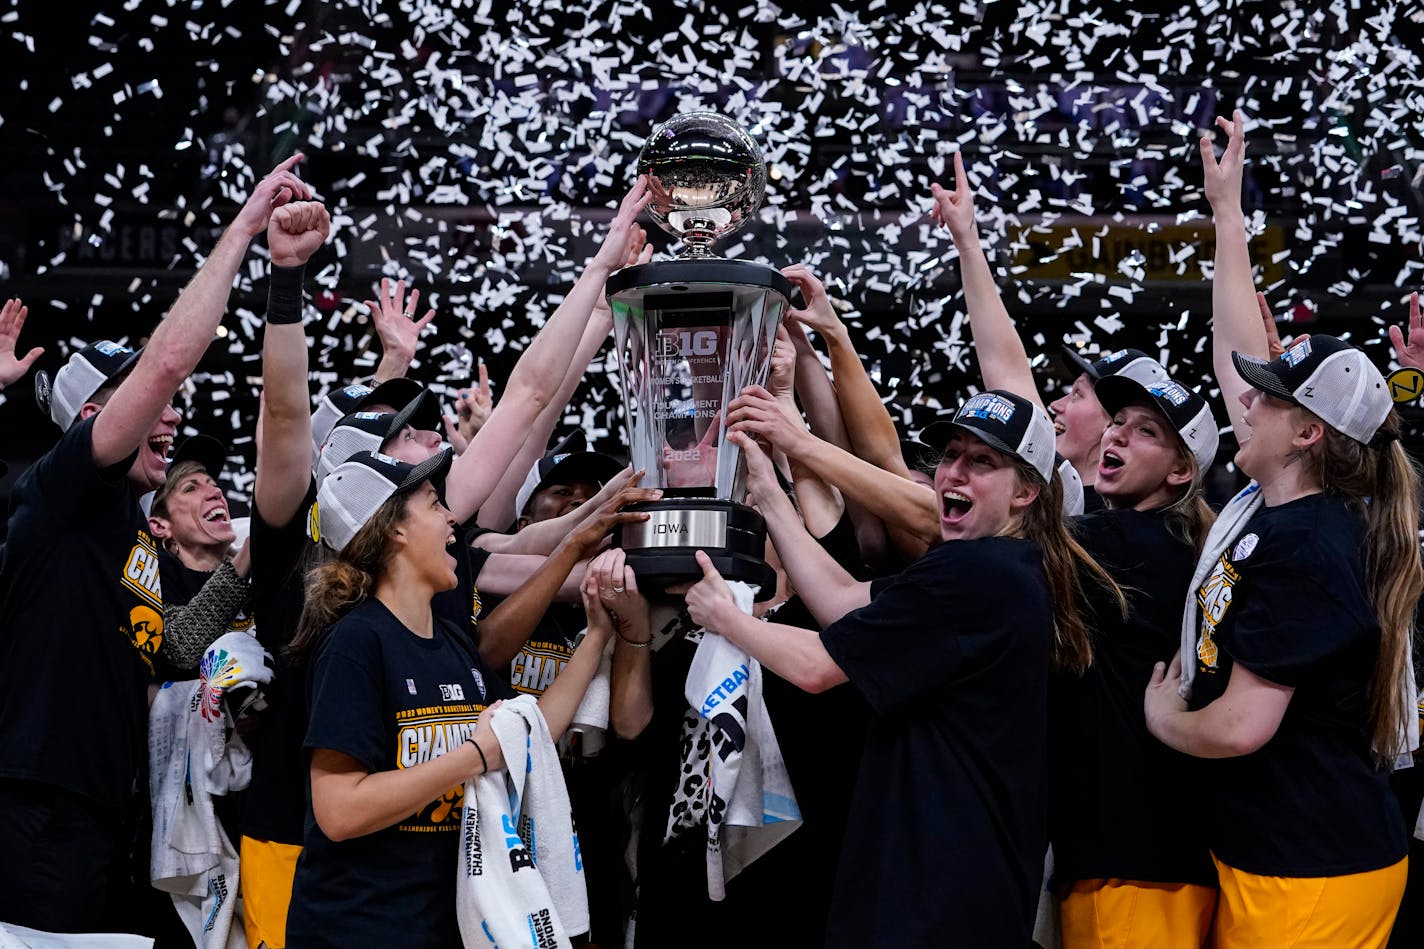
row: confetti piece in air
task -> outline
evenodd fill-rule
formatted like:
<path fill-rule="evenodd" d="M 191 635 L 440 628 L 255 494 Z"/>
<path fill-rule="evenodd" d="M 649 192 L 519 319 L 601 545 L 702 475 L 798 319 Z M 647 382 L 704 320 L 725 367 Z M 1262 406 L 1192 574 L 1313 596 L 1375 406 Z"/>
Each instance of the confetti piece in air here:
<path fill-rule="evenodd" d="M 64 312 L 65 333 L 83 339 L 110 325 L 135 338 L 147 333 L 275 156 L 306 151 L 305 174 L 329 205 L 336 227 L 332 246 L 310 271 L 313 390 L 371 372 L 377 343 L 361 302 L 383 276 L 407 279 L 438 309 L 414 376 L 453 392 L 484 358 L 499 382 L 595 250 L 652 124 L 684 110 L 715 108 L 741 121 L 761 143 L 771 172 L 759 222 L 720 248 L 779 266 L 801 261 L 826 278 L 897 416 L 916 428 L 979 382 L 952 243 L 926 216 L 930 181 L 952 186 L 953 153 L 962 151 L 976 190 L 983 242 L 1045 386 L 1057 384 L 1056 345 L 1071 336 L 1092 350 L 1130 345 L 1160 353 L 1190 383 L 1209 378 L 1211 230 L 1196 149 L 1217 115 L 1242 107 L 1251 122 L 1245 193 L 1258 278 L 1278 312 L 1340 331 L 1331 319 L 1402 321 L 1406 294 L 1424 279 L 1424 96 L 1417 16 L 1406 6 L 1337 1 L 1262 9 L 1217 1 L 1135 9 L 1032 0 L 1017 4 L 840 4 L 826 17 L 771 3 L 666 5 L 526 0 L 513 18 L 491 0 L 204 3 L 134 0 L 71 24 L 48 23 L 14 0 L 0 14 L 12 42 L 0 126 L 29 155 L 31 243 L 2 261 L 51 295 L 26 302 Z M 239 276 L 227 325 L 185 407 L 189 427 L 225 426 L 254 414 L 265 266 L 258 250 Z M 567 416 L 615 439 L 622 427 L 607 360 L 597 359 Z M 1384 364 L 1389 346 L 1361 329 L 1356 338 Z"/>

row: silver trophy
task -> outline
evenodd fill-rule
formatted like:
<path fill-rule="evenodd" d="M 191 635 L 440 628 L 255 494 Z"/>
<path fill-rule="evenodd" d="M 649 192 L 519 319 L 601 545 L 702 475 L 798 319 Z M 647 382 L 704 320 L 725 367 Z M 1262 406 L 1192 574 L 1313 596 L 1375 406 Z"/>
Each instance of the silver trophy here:
<path fill-rule="evenodd" d="M 760 263 L 714 257 L 711 243 L 738 230 L 756 213 L 764 193 L 767 171 L 759 148 L 741 126 L 713 111 L 681 114 L 655 129 L 639 155 L 638 172 L 647 175 L 653 197 L 647 209 L 660 227 L 683 242 L 680 258 L 628 267 L 610 276 L 605 289 L 613 314 L 632 462 L 648 473 L 642 484 L 664 490 L 662 500 L 631 507 L 651 514 L 649 521 L 623 526 L 615 539 L 646 588 L 677 583 L 702 576 L 694 552 L 705 550 L 723 576 L 760 585 L 763 597 L 773 593 L 774 573 L 764 560 L 765 526 L 759 514 L 743 503 L 745 469 L 738 449 L 726 441 L 725 408 L 744 386 L 766 382 L 775 335 L 788 301 L 800 301 L 799 292 L 780 272 Z"/>

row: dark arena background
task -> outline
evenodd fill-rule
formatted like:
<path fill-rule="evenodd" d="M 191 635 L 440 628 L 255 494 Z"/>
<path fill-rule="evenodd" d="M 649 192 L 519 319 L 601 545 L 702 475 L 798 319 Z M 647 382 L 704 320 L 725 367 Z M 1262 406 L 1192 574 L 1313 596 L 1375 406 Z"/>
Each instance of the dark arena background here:
<path fill-rule="evenodd" d="M 1417 3 L 1206 0 L 1188 4 L 989 3 L 861 4 L 597 2 L 495 3 L 490 0 L 115 0 L 102 4 L 0 0 L 0 286 L 31 309 L 20 347 L 46 346 L 40 366 L 53 371 L 76 343 L 105 337 L 139 343 L 163 314 L 258 176 L 296 148 L 308 155 L 301 171 L 330 205 L 337 232 L 315 261 L 308 335 L 313 351 L 313 389 L 371 373 L 379 352 L 363 303 L 382 276 L 405 277 L 438 312 L 410 375 L 449 394 L 468 384 L 482 358 L 497 384 L 594 250 L 652 126 L 682 111 L 714 108 L 740 121 L 762 145 L 771 177 L 759 224 L 718 245 L 721 255 L 812 266 L 847 310 L 857 345 L 908 434 L 978 383 L 950 239 L 927 220 L 929 182 L 948 183 L 953 151 L 963 149 L 976 186 L 986 246 L 1046 387 L 1064 381 L 1053 354 L 1063 339 L 1093 351 L 1139 346 L 1188 381 L 1208 376 L 1212 239 L 1196 144 L 1218 114 L 1247 113 L 1249 162 L 1244 189 L 1258 277 L 1285 335 L 1317 329 L 1350 337 L 1384 366 L 1392 360 L 1385 325 L 1405 322 L 1408 294 L 1424 285 L 1420 216 L 1424 193 L 1424 10 Z M 252 455 L 265 265 L 254 250 L 218 337 L 181 397 L 186 427 L 226 438 L 244 466 L 229 465 L 233 500 L 245 501 Z M 56 431 L 34 406 L 28 378 L 2 396 L 4 487 L 52 443 Z M 611 360 L 597 360 L 564 420 L 617 452 L 622 422 Z M 1215 496 L 1236 477 L 1222 466 Z M 1409 445 L 1421 448 L 1416 410 Z"/>

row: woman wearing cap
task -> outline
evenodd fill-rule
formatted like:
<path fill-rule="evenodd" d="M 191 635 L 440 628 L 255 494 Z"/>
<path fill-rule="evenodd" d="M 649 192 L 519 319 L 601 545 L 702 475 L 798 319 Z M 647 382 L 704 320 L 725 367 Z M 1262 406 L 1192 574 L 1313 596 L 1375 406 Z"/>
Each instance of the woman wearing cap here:
<path fill-rule="evenodd" d="M 223 466 L 227 448 L 216 439 L 200 435 L 189 438 L 176 448 L 165 482 L 155 493 L 149 510 L 149 530 L 161 546 L 158 555 L 164 602 L 164 641 L 158 653 L 168 678 L 192 678 L 208 645 L 230 630 L 250 628 L 249 546 L 247 540 L 233 553 L 235 536 L 225 495 L 216 480 Z"/>
<path fill-rule="evenodd" d="M 1049 825 L 1053 856 L 1053 890 L 1060 896 L 1059 917 L 1063 947 L 1200 947 L 1208 935 L 1216 898 L 1214 867 L 1200 836 L 1178 833 L 1179 818 L 1193 807 L 1187 758 L 1161 745 L 1148 732 L 1139 695 L 1157 660 L 1178 644 L 1185 593 L 1212 517 L 1201 496 L 1201 476 L 1218 449 L 1217 425 L 1205 400 L 1171 379 L 1144 385 L 1126 376 L 1110 375 L 1097 382 L 1094 396 L 1111 418 L 1101 440 L 1096 487 L 1107 509 L 1072 519 L 1072 533 L 1127 593 L 1129 608 L 1125 617 L 1095 595 L 1088 598 L 1094 650 L 1092 666 L 1052 676 L 1049 697 Z"/>
<path fill-rule="evenodd" d="M 460 945 L 454 897 L 463 783 L 505 763 L 482 712 L 514 693 L 482 664 L 467 632 L 431 609 L 431 598 L 455 585 L 455 523 L 439 492 L 452 458 L 448 449 L 416 466 L 363 451 L 325 477 L 317 499 L 323 540 L 338 556 L 314 572 L 293 652 L 313 658 L 306 748 L 310 751 L 310 810 L 287 925 L 289 946 Z M 609 624 L 594 624 L 565 670 L 538 701 L 555 737 L 567 727 L 608 641 Z"/>
<path fill-rule="evenodd" d="M 974 194 L 968 183 L 961 153 L 954 156 L 955 187 L 952 192 L 932 183 L 932 219 L 947 227 L 960 257 L 960 272 L 977 356 L 985 386 L 1018 393 L 1041 405 L 1028 356 L 999 294 L 989 263 L 982 249 L 975 216 Z M 1095 394 L 1094 382 L 1112 375 L 1122 375 L 1144 383 L 1167 379 L 1167 370 L 1145 353 L 1130 348 L 1109 353 L 1091 363 L 1065 347 L 1066 360 L 1079 372 L 1066 393 L 1047 407 L 1053 412 L 1057 449 L 1078 472 L 1084 487 L 1085 510 L 1092 512 L 1104 507 L 1094 488 L 1099 468 L 1099 453 L 1103 432 L 1111 418 Z"/>
<path fill-rule="evenodd" d="M 746 454 L 750 485 L 792 581 L 826 630 L 817 632 L 756 620 L 738 611 L 723 581 L 700 553 L 705 578 L 687 593 L 693 619 L 725 636 L 777 674 L 812 692 L 850 680 L 872 709 L 828 932 L 830 945 L 1023 947 L 1028 941 L 1040 882 L 1045 839 L 1046 691 L 1050 663 L 1086 666 L 1092 653 L 1077 605 L 1082 577 L 1112 588 L 1112 582 L 1068 535 L 1061 514 L 1061 482 L 1055 474 L 1052 424 L 1041 408 L 1010 392 L 990 391 L 969 399 L 952 420 L 931 426 L 923 439 L 942 453 L 935 477 L 942 542 L 897 576 L 871 584 L 855 582 L 806 532 L 778 487 L 766 456 L 740 431 L 730 436 Z"/>
<path fill-rule="evenodd" d="M 1421 588 L 1416 471 L 1396 440 L 1400 424 L 1381 376 L 1360 351 L 1334 337 L 1310 336 L 1271 361 L 1254 294 L 1240 196 L 1244 144 L 1241 113 L 1217 121 L 1230 138 L 1220 163 L 1208 137 L 1201 141 L 1207 195 L 1216 218 L 1217 254 L 1213 293 L 1216 372 L 1238 433 L 1237 465 L 1254 480 L 1223 509 L 1202 553 L 1183 625 L 1183 647 L 1168 669 L 1159 664 L 1144 699 L 1148 726 L 1162 742 L 1198 758 L 1198 802 L 1181 831 L 1205 837 L 1216 863 L 1221 893 L 1213 934 L 1215 946 L 1383 946 L 1388 938 L 1407 874 L 1407 832 L 1388 785 L 1389 765 L 1407 744 L 1408 640 Z"/>

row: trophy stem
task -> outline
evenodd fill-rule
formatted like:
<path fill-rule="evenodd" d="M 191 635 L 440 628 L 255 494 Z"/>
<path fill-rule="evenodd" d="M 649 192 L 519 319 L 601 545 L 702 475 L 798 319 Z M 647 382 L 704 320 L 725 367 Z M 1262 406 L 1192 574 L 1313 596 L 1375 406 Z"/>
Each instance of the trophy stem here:
<path fill-rule="evenodd" d="M 681 234 L 683 250 L 678 259 L 708 259 L 714 257 L 711 247 L 715 234 L 711 229 L 698 230 L 688 229 Z"/>

